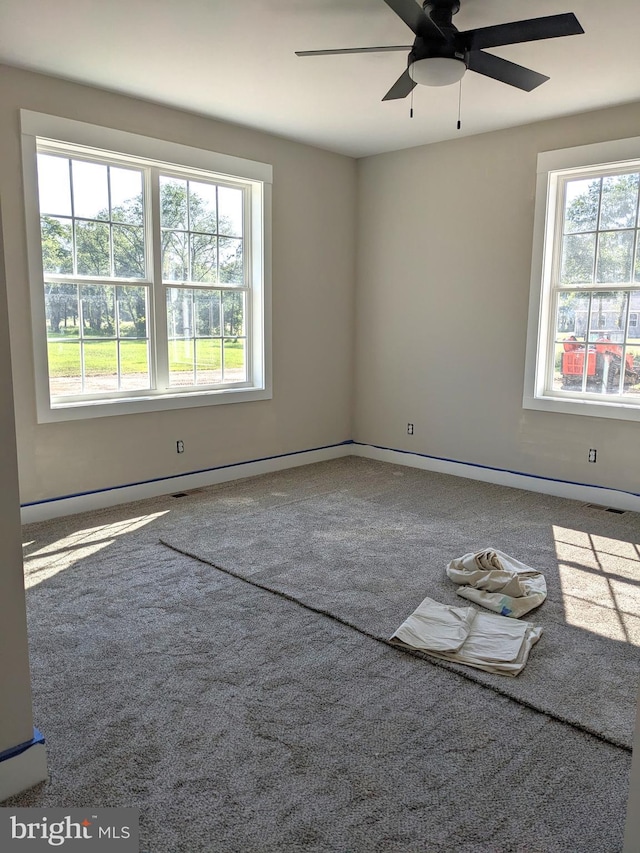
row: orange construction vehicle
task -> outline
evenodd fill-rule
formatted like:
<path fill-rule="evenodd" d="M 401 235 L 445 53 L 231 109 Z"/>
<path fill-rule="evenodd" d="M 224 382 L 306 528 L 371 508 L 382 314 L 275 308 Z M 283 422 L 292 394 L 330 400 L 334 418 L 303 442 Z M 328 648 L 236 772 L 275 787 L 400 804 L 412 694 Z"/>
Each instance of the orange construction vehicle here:
<path fill-rule="evenodd" d="M 607 335 L 603 335 L 588 345 L 587 356 L 587 390 L 602 390 L 602 383 L 606 383 L 607 390 L 616 390 L 622 362 L 623 346 L 611 341 Z M 584 371 L 585 343 L 579 341 L 572 335 L 563 342 L 562 364 L 561 369 L 564 385 L 571 386 L 581 383 Z M 627 353 L 625 359 L 624 385 L 633 384 L 639 381 L 640 377 L 634 366 L 634 359 L 632 353 Z"/>

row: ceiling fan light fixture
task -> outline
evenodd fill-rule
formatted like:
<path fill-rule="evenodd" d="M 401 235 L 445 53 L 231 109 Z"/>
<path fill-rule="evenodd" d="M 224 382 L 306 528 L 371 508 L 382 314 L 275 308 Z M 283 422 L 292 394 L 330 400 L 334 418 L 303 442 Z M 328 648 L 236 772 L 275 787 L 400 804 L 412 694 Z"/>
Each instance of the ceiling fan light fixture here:
<path fill-rule="evenodd" d="M 415 83 L 428 86 L 443 86 L 452 84 L 461 80 L 466 70 L 466 66 L 463 60 L 449 57 L 428 57 L 413 62 L 408 69 L 409 76 Z"/>

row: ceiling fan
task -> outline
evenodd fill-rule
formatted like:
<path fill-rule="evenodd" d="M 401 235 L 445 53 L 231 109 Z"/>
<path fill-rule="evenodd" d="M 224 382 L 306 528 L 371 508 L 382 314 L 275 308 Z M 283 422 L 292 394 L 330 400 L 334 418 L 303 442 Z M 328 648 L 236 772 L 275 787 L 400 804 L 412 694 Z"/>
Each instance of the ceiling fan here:
<path fill-rule="evenodd" d="M 310 56 L 409 50 L 407 68 L 381 100 L 404 99 L 417 85 L 440 86 L 458 82 L 468 69 L 525 91 L 531 91 L 549 79 L 547 76 L 484 51 L 488 48 L 585 33 L 573 12 L 478 28 L 460 32 L 452 22 L 452 17 L 460 10 L 460 0 L 426 0 L 421 7 L 413 0 L 383 0 L 406 23 L 416 36 L 413 45 L 367 47 L 326 50 L 296 51 L 297 56 Z"/>

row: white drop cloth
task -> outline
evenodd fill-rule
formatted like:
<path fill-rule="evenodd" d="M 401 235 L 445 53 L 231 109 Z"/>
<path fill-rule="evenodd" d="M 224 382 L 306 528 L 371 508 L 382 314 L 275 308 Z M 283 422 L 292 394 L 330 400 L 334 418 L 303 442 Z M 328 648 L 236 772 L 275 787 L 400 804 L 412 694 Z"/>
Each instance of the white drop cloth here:
<path fill-rule="evenodd" d="M 409 616 L 393 636 L 399 638 L 406 644 L 419 649 L 446 652 L 455 652 L 460 648 L 468 637 L 477 611 L 471 607 L 462 607 L 444 606 L 426 597 L 415 611 Z"/>
<path fill-rule="evenodd" d="M 518 622 L 502 616 L 480 612 L 471 607 L 454 607 L 425 598 L 418 607 L 393 634 L 392 638 L 412 648 L 419 649 L 435 657 L 470 666 L 490 672 L 511 676 L 519 674 L 526 664 L 531 648 L 539 639 L 542 629 L 525 622 Z"/>
<path fill-rule="evenodd" d="M 542 574 L 499 550 L 488 548 L 451 561 L 446 568 L 447 575 L 451 580 L 460 585 L 456 593 L 464 598 L 502 615 L 517 618 L 542 604 L 547 595 L 546 581 Z"/>

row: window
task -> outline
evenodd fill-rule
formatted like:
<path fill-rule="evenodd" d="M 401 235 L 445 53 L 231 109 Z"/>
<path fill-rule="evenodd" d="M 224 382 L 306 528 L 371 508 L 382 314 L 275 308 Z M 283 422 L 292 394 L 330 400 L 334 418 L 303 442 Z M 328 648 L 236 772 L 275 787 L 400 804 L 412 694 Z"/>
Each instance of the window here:
<path fill-rule="evenodd" d="M 270 167 L 263 164 L 23 111 L 22 115 L 27 223 L 32 297 L 38 414 L 41 421 L 269 398 L 269 271 L 268 244 Z"/>
<path fill-rule="evenodd" d="M 640 306 L 640 138 L 540 154 L 539 161 L 524 407 L 626 419 L 640 419 L 640 337 L 638 329 Z"/>

